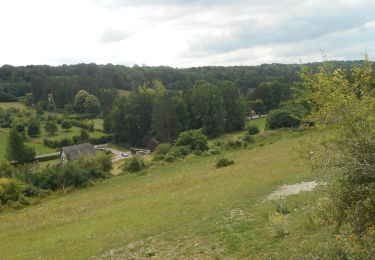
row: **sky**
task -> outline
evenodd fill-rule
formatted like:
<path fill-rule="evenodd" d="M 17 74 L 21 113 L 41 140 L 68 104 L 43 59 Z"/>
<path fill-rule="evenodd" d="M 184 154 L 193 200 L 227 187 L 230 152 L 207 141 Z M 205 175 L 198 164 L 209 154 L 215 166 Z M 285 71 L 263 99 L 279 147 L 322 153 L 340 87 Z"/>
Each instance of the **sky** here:
<path fill-rule="evenodd" d="M 164 65 L 174 67 L 249 65 L 257 65 L 265 63 L 303 63 L 323 60 L 325 54 L 329 60 L 361 60 L 366 52 L 373 61 L 375 56 L 375 0 L 234 0 L 230 1 L 222 0 L 91 0 L 0 0 L 0 65 L 5 64 L 17 65 L 40 64 L 58 65 L 95 62 L 99 64 L 146 65 L 153 66 Z"/>

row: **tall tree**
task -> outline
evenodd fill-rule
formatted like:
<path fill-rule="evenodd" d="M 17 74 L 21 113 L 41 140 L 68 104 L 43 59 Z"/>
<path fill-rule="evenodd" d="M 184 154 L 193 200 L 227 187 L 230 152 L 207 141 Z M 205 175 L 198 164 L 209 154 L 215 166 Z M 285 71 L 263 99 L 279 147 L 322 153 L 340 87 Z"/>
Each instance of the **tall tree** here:
<path fill-rule="evenodd" d="M 25 145 L 21 135 L 18 132 L 16 128 L 12 128 L 9 133 L 6 150 L 6 156 L 5 154 L 6 159 L 10 161 L 25 162 L 29 161 L 33 159 L 35 155 L 35 150 L 31 147 L 29 147 Z"/>
<path fill-rule="evenodd" d="M 191 98 L 193 106 L 193 111 L 195 119 L 201 124 L 203 133 L 210 137 L 216 137 L 224 131 L 225 123 L 225 115 L 224 102 L 220 92 L 214 85 L 206 81 L 197 81 L 194 86 L 191 94 Z"/>
<path fill-rule="evenodd" d="M 155 102 L 152 115 L 152 129 L 157 139 L 162 142 L 172 142 L 178 136 L 180 129 L 180 123 L 176 113 L 174 105 L 171 98 L 168 94 L 166 89 L 159 80 L 153 83 L 155 90 Z"/>
<path fill-rule="evenodd" d="M 46 132 L 51 135 L 55 134 L 58 130 L 58 127 L 55 121 L 51 120 L 50 120 L 46 122 L 45 127 Z"/>
<path fill-rule="evenodd" d="M 226 115 L 225 126 L 225 131 L 228 132 L 233 131 L 240 130 L 244 127 L 245 121 L 245 105 L 242 101 L 240 97 L 239 91 L 237 87 L 234 82 L 228 81 L 219 81 L 217 84 L 223 98 L 224 103 L 224 107 Z"/>
<path fill-rule="evenodd" d="M 80 113 L 84 113 L 84 109 L 85 109 L 84 105 L 86 100 L 86 97 L 90 95 L 89 94 L 87 91 L 83 90 L 79 90 L 77 94 L 75 96 L 74 100 L 74 104 L 76 111 Z"/>
<path fill-rule="evenodd" d="M 84 108 L 85 113 L 97 115 L 100 113 L 100 103 L 98 99 L 98 98 L 93 95 L 89 95 L 85 97 Z"/>

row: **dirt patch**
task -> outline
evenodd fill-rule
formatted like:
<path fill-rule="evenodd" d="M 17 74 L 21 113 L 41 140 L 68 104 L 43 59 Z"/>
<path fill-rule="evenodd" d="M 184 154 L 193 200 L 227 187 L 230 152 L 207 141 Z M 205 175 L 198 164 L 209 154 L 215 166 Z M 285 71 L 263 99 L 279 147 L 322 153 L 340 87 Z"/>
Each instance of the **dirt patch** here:
<path fill-rule="evenodd" d="M 299 194 L 300 192 L 313 190 L 315 187 L 319 185 L 319 183 L 315 181 L 310 181 L 312 182 L 303 182 L 295 184 L 289 185 L 284 185 L 280 187 L 275 191 L 268 195 L 265 200 L 276 200 L 291 195 Z"/>

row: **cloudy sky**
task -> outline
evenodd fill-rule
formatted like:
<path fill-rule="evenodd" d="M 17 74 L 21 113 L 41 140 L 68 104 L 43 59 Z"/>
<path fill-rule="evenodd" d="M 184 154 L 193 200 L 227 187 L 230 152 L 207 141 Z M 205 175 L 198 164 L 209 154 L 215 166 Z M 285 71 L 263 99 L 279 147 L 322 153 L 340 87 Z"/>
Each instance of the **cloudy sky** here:
<path fill-rule="evenodd" d="M 265 63 L 292 63 L 320 61 L 324 53 L 331 59 L 345 60 L 362 58 L 364 53 L 368 53 L 372 60 L 375 56 L 375 0 L 247 0 L 241 1 L 211 0 L 34 0 L 0 0 L 0 64 L 24 65 L 29 64 L 49 64 L 53 65 L 96 62 L 102 64 L 108 63 L 130 65 L 167 65 L 175 67 L 185 67 L 209 65 L 255 65 Z"/>

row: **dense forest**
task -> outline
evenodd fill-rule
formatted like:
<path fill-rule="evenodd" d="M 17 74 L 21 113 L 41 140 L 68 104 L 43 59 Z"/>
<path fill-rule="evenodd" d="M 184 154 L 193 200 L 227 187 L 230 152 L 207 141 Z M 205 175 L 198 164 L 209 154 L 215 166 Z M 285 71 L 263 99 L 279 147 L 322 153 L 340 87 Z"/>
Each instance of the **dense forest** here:
<path fill-rule="evenodd" d="M 46 100 L 49 93 L 53 94 L 57 108 L 62 108 L 69 103 L 73 103 L 74 97 L 79 90 L 86 90 L 96 96 L 102 101 L 104 95 L 102 90 L 113 88 L 127 90 L 133 90 L 144 83 L 149 84 L 154 80 L 160 80 L 168 90 L 189 91 L 197 80 L 203 80 L 213 83 L 220 80 L 229 80 L 236 84 L 242 95 L 249 95 L 252 100 L 260 99 L 264 101 L 267 110 L 277 107 L 280 100 L 288 99 L 291 83 L 297 81 L 301 66 L 297 64 L 265 64 L 258 66 L 243 66 L 221 67 L 210 66 L 206 67 L 186 68 L 181 69 L 163 66 L 156 67 L 138 66 L 129 67 L 109 64 L 100 65 L 92 64 L 84 64 L 55 66 L 43 65 L 17 66 L 3 65 L 0 69 L 0 101 L 12 101 L 31 92 L 35 103 L 41 100 Z M 350 61 L 334 62 L 334 66 L 349 70 L 354 62 Z M 321 63 L 306 64 L 313 69 L 317 69 Z"/>

